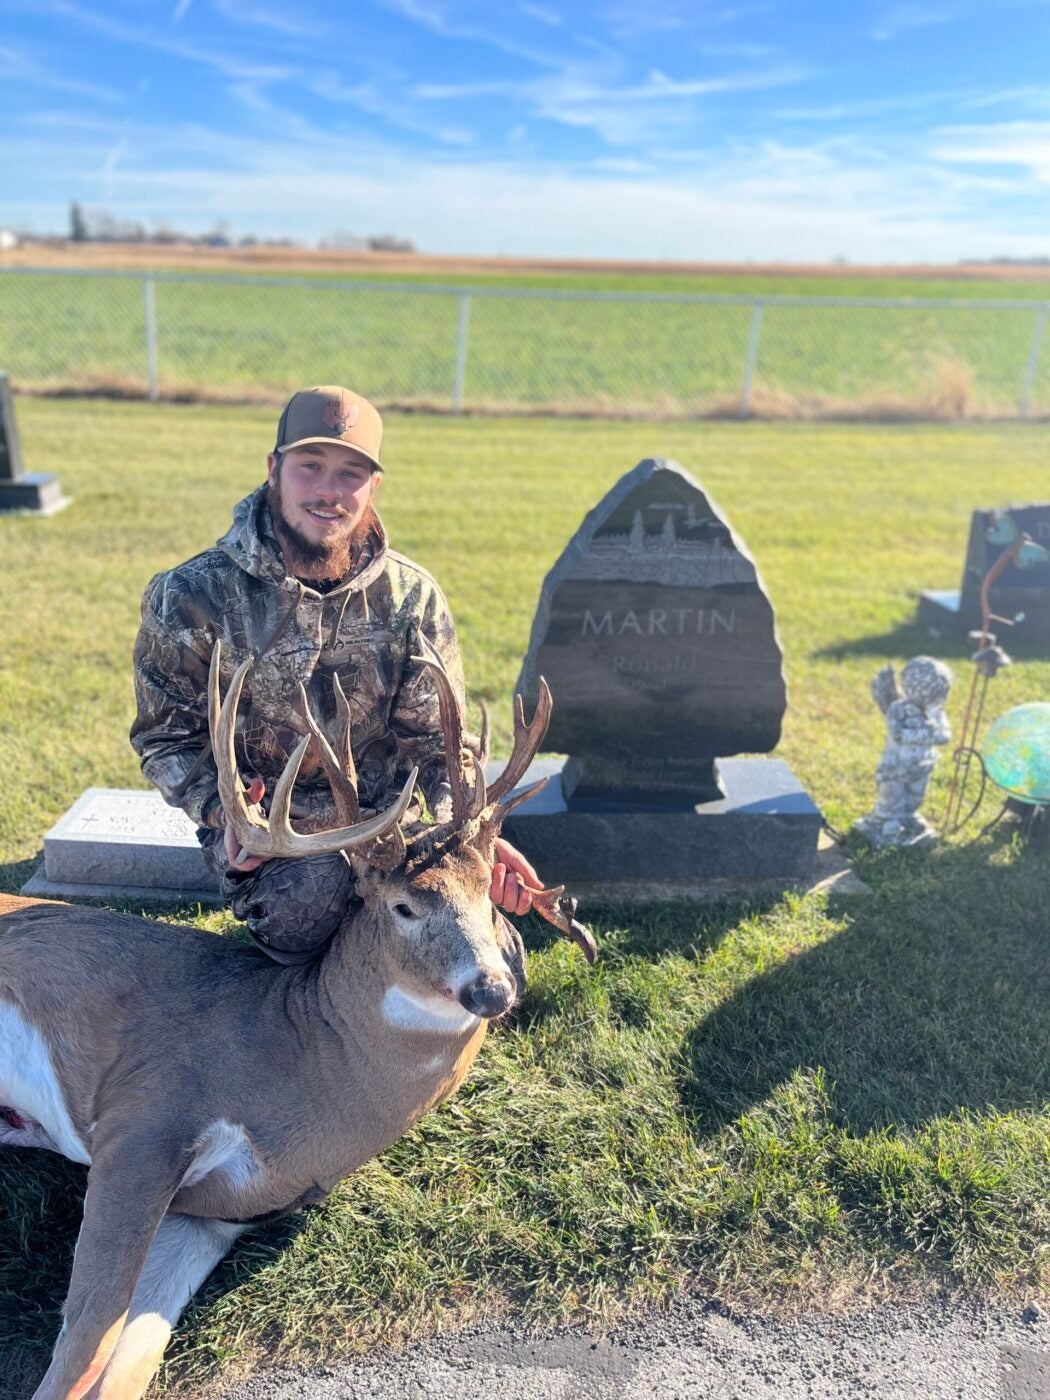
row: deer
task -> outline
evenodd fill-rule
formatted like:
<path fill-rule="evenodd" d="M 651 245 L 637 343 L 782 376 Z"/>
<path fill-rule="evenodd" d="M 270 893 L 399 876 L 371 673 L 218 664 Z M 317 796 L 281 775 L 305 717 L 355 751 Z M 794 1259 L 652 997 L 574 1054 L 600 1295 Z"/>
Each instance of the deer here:
<path fill-rule="evenodd" d="M 380 812 L 361 811 L 350 741 L 349 707 L 337 684 L 336 742 L 331 744 L 301 692 L 303 734 L 264 808 L 237 772 L 236 713 L 253 658 L 239 665 L 221 699 L 221 646 L 215 641 L 209 676 L 209 726 L 223 811 L 245 854 L 299 856 L 341 850 L 355 872 L 354 898 L 330 944 L 310 965 L 283 967 L 232 938 L 111 911 L 0 894 L 0 1146 L 47 1148 L 89 1167 L 82 1218 L 59 1337 L 33 1400 L 140 1400 L 157 1371 L 174 1327 L 194 1293 L 245 1230 L 324 1199 L 337 1183 L 385 1149 L 463 1084 L 491 1023 L 511 1010 L 523 987 L 522 944 L 510 925 L 518 952 L 506 957 L 497 938 L 503 916 L 488 898 L 496 837 L 506 816 L 543 784 L 517 789 L 548 725 L 552 701 L 544 681 L 529 725 L 517 695 L 511 759 L 490 787 L 484 780 L 489 726 L 486 712 L 479 754 L 463 743 L 463 717 L 453 685 L 424 637 L 421 658 L 435 682 L 451 792 L 451 816 L 439 821 L 406 818 L 418 774 L 413 769 L 395 800 Z M 337 826 L 321 831 L 297 831 L 291 824 L 293 786 L 311 744 L 333 788 Z M 533 907 L 595 960 L 594 935 L 575 918 L 576 903 L 560 887 L 535 893 Z"/>

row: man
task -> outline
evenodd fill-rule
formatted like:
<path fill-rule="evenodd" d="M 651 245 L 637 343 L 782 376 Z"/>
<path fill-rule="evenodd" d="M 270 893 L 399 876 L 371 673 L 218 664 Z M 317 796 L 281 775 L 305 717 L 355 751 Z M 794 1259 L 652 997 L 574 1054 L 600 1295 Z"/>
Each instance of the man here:
<path fill-rule="evenodd" d="M 232 528 L 214 547 L 153 579 L 146 589 L 135 653 L 137 716 L 130 735 L 146 777 L 199 825 L 198 837 L 235 913 L 245 920 L 257 944 L 279 962 L 305 961 L 314 956 L 337 928 L 353 885 L 350 868 L 340 854 L 294 860 L 239 858 L 238 844 L 224 823 L 208 735 L 207 678 L 214 641 L 221 640 L 224 663 L 255 657 L 238 718 L 238 758 L 249 781 L 249 801 L 265 802 L 301 735 L 299 684 L 304 684 L 313 713 L 334 738 L 336 675 L 349 702 L 361 807 L 381 808 L 393 799 L 413 765 L 429 809 L 440 819 L 450 802 L 436 691 L 428 671 L 416 663 L 422 634 L 436 648 L 462 702 L 464 678 L 453 623 L 440 588 L 425 570 L 389 547 L 374 501 L 382 480 L 380 414 L 367 400 L 339 386 L 320 386 L 295 393 L 281 416 L 266 483 L 235 507 Z M 520 853 L 501 840 L 491 886 L 492 901 L 511 913 L 526 913 L 539 877 Z M 316 755 L 307 754 L 296 788 L 293 815 L 302 831 L 336 824 L 331 793 Z"/>

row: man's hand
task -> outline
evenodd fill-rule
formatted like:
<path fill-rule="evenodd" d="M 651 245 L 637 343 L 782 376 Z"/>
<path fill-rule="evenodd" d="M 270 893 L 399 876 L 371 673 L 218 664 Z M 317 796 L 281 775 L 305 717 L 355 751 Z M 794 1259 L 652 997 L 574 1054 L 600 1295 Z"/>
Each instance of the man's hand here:
<path fill-rule="evenodd" d="M 243 873 L 250 872 L 263 864 L 266 858 L 247 856 L 240 862 L 237 858 L 241 851 L 241 847 L 232 827 L 227 822 L 224 826 L 224 847 L 227 861 L 230 868 Z M 261 777 L 255 776 L 249 782 L 246 796 L 249 804 L 256 805 L 261 804 L 265 791 L 265 783 Z"/>
<path fill-rule="evenodd" d="M 541 889 L 542 885 L 539 875 L 523 855 L 504 839 L 498 838 L 495 844 L 495 856 L 490 893 L 491 901 L 508 913 L 522 915 L 528 913 L 531 908 L 533 895 Z"/>

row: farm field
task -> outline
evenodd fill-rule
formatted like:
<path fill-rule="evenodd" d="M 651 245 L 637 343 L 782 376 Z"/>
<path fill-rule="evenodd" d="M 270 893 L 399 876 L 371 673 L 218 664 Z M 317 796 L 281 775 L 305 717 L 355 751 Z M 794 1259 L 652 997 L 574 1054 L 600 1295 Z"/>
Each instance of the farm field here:
<path fill-rule="evenodd" d="M 592 919 L 603 951 L 596 970 L 529 920 L 530 988 L 523 1006 L 491 1035 L 466 1091 L 338 1190 L 326 1206 L 247 1238 L 220 1269 L 178 1332 L 166 1378 L 180 1387 L 272 1359 L 345 1352 L 483 1315 L 602 1319 L 696 1289 L 737 1305 L 794 1309 L 934 1291 L 1023 1300 L 1046 1290 L 1050 1237 L 1050 993 L 1045 904 L 1050 855 L 998 831 L 967 846 L 961 838 L 928 855 L 855 855 L 873 896 L 844 906 L 792 895 L 748 907 L 597 908 Z M 958 581 L 971 507 L 1043 496 L 1050 428 L 559 422 L 532 419 L 474 420 L 394 414 L 388 418 L 381 509 L 395 544 L 436 572 L 457 616 L 471 697 L 489 701 L 498 752 L 509 744 L 511 694 L 542 579 L 588 507 L 643 455 L 673 455 L 703 481 L 757 557 L 776 608 L 790 701 L 782 752 L 838 828 L 869 807 L 883 727 L 867 689 L 876 668 L 932 647 L 912 624 L 917 590 Z M 274 417 L 267 409 L 20 399 L 18 409 L 28 469 L 57 472 L 74 505 L 51 521 L 0 518 L 0 585 L 6 609 L 0 654 L 0 888 L 16 890 L 37 865 L 43 833 L 87 786 L 141 786 L 127 734 L 133 712 L 130 661 L 141 591 L 151 574 L 207 546 L 226 528 L 232 503 L 260 481 Z M 39 1363 L 55 1333 L 79 1216 L 84 1172 L 48 1155 L 0 1152 L 0 1374 Z M 1049 692 L 1050 663 L 1023 653 L 994 681 L 993 712 Z M 948 709 L 958 729 L 969 674 L 965 645 L 937 646 L 957 674 Z M 229 933 L 228 917 L 181 908 L 170 917 Z M 947 762 L 941 762 L 928 806 L 935 816 L 945 801 Z"/>
<path fill-rule="evenodd" d="M 736 416 L 755 322 L 750 298 L 765 297 L 749 393 L 750 411 L 768 417 L 956 418 L 1050 413 L 1050 347 L 1042 354 L 1044 284 L 1036 279 L 762 272 L 561 271 L 440 269 L 369 272 L 352 263 L 344 270 L 292 267 L 286 275 L 242 269 L 196 273 L 161 268 L 152 285 L 155 363 L 147 351 L 147 306 L 141 270 L 107 267 L 89 276 L 68 266 L 34 273 L 0 264 L 0 360 L 22 389 L 145 395 L 152 374 L 161 397 L 277 402 L 300 381 L 306 365 L 321 380 L 352 383 L 382 404 L 495 412 L 534 411 L 654 417 Z M 775 298 L 796 297 L 909 298 L 913 305 L 789 305 Z M 941 298 L 964 303 L 950 308 L 925 304 Z M 992 309 L 966 304 L 987 299 L 1000 303 Z M 725 298 L 714 302 L 682 300 L 699 295 Z"/>

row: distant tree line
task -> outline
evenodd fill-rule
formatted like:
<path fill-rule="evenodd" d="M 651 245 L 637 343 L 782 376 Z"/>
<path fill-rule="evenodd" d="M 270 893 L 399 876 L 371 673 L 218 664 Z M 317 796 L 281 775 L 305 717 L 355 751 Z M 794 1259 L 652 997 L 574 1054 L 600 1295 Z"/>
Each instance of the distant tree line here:
<path fill-rule="evenodd" d="M 188 244 L 207 247 L 251 247 L 263 244 L 272 247 L 294 247 L 296 241 L 289 238 L 274 238 L 260 239 L 253 235 L 234 236 L 227 221 L 219 221 L 211 229 L 199 234 L 185 233 L 159 220 L 149 230 L 141 221 L 118 219 L 103 209 L 88 209 L 74 200 L 69 207 L 69 239 L 75 243 L 94 242 L 169 244 Z M 375 251 L 416 251 L 410 241 L 387 233 L 359 238 L 349 233 L 338 233 L 320 242 L 322 248 L 356 248 Z"/>

